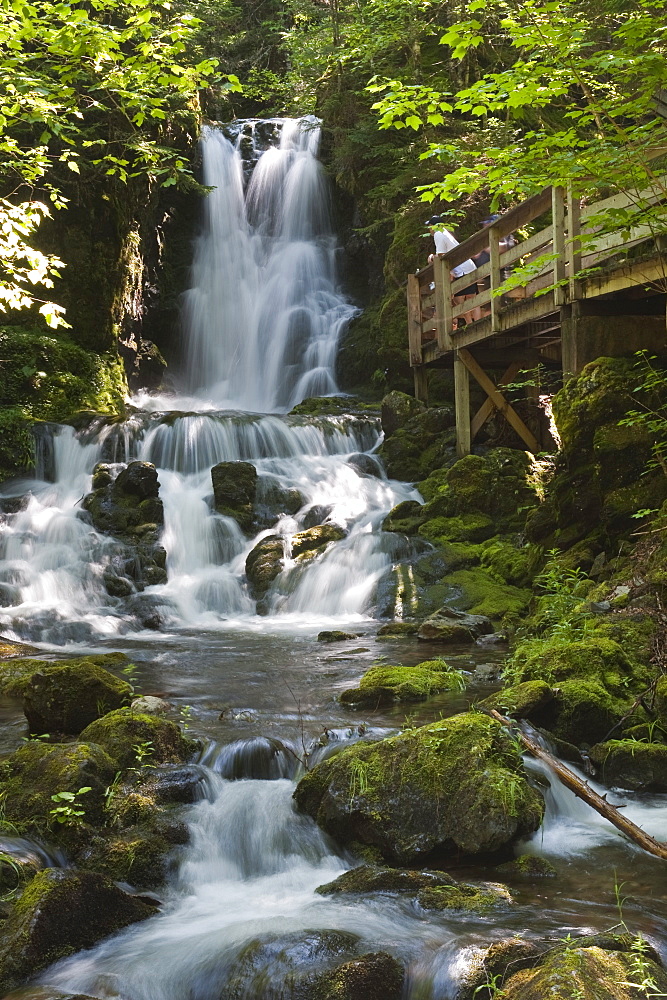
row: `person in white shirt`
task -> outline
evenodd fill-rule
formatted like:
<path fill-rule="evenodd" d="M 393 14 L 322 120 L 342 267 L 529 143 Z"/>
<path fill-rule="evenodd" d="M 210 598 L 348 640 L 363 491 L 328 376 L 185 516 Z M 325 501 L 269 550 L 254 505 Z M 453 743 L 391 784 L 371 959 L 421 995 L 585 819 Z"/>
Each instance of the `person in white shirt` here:
<path fill-rule="evenodd" d="M 436 256 L 443 256 L 460 244 L 450 231 L 444 227 L 444 216 L 434 216 L 425 222 L 433 236 L 435 247 L 435 253 L 430 255 L 428 259 L 431 264 Z M 475 270 L 477 264 L 469 258 L 449 271 L 453 281 Z M 452 300 L 455 305 L 475 296 L 478 290 L 476 282 L 456 293 Z M 461 315 L 467 324 L 481 317 L 480 309 L 475 309 L 468 313 Z"/>

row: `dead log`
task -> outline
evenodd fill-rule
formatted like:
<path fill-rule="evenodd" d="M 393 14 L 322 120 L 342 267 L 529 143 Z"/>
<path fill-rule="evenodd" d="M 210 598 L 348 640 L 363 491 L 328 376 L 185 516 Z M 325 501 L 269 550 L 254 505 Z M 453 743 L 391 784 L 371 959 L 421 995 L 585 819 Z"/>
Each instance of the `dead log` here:
<path fill-rule="evenodd" d="M 519 738 L 528 751 L 535 757 L 543 761 L 557 776 L 563 784 L 605 818 L 631 840 L 648 853 L 663 859 L 667 859 L 667 843 L 661 842 L 651 836 L 630 820 L 589 786 L 587 782 L 583 781 L 559 760 L 543 749 L 537 741 L 519 729 L 518 734 Z M 509 728 L 513 726 L 513 721 L 492 710 L 489 714 L 503 725 Z"/>

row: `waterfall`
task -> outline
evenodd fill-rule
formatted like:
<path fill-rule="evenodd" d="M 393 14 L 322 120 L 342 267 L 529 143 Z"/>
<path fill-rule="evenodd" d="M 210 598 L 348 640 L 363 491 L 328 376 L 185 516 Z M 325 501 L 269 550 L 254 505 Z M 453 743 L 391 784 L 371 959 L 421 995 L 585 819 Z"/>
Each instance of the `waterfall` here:
<path fill-rule="evenodd" d="M 218 407 L 262 412 L 286 411 L 305 397 L 336 392 L 335 359 L 339 334 L 356 311 L 336 283 L 336 247 L 330 221 L 328 186 L 316 156 L 319 139 L 319 125 L 314 118 L 281 122 L 279 146 L 270 146 L 259 158 L 245 193 L 241 140 L 249 140 L 251 156 L 257 154 L 253 123 L 249 123 L 233 144 L 220 129 L 206 128 L 202 139 L 203 181 L 213 189 L 206 200 L 204 228 L 194 250 L 193 285 L 185 298 L 185 333 L 187 348 L 186 386 L 198 400 L 214 401 Z"/>

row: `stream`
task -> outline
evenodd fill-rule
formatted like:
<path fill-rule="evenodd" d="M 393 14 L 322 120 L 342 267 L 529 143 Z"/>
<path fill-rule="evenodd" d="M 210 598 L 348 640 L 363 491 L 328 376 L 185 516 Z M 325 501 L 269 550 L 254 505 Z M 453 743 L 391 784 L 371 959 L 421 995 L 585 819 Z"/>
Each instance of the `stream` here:
<path fill-rule="evenodd" d="M 454 1000 L 458 984 L 479 948 L 513 934 L 553 940 L 617 925 L 616 886 L 624 899 L 623 918 L 667 956 L 667 888 L 663 865 L 628 843 L 605 821 L 531 762 L 548 804 L 543 827 L 516 851 L 546 857 L 557 867 L 557 879 L 507 880 L 515 902 L 488 916 L 424 911 L 413 901 L 381 893 L 371 898 L 318 896 L 314 890 L 357 863 L 293 808 L 292 794 L 305 750 L 314 762 L 334 745 L 394 733 L 404 721 L 404 707 L 350 712 L 335 699 L 379 658 L 410 665 L 441 654 L 441 646 L 377 635 L 379 619 L 409 617 L 417 596 L 409 567 L 424 545 L 380 530 L 383 517 L 400 501 L 420 498 L 412 485 L 387 479 L 375 454 L 382 439 L 378 417 L 360 410 L 337 416 L 288 415 L 306 397 L 336 393 L 335 364 L 339 336 L 356 311 L 339 286 L 326 180 L 316 157 L 320 131 L 315 119 L 277 120 L 206 129 L 203 139 L 204 182 L 212 187 L 194 254 L 191 289 L 184 296 L 184 365 L 171 392 L 135 397 L 124 422 L 97 419 L 84 429 L 51 425 L 40 430 L 36 479 L 8 484 L 0 496 L 6 513 L 0 525 L 0 633 L 38 646 L 45 657 L 122 650 L 136 665 L 136 687 L 169 700 L 173 716 L 207 741 L 201 758 L 202 798 L 182 811 L 191 832 L 158 915 L 48 969 L 38 982 L 72 993 L 126 1000 L 213 1000 L 225 997 L 283 1000 L 281 976 L 303 963 L 385 949 L 403 961 L 408 969 L 405 996 L 411 1000 Z M 111 596 L 104 574 L 132 556 L 121 540 L 96 532 L 80 508 L 96 463 L 124 463 L 138 459 L 156 464 L 164 508 L 167 581 L 129 595 Z M 211 467 L 220 461 L 249 461 L 257 468 L 259 505 L 279 491 L 298 491 L 302 503 L 251 538 L 212 507 Z M 466 691 L 438 695 L 409 712 L 413 726 L 456 713 L 488 694 L 505 652 L 501 645 L 481 641 L 473 647 L 447 648 L 447 662 L 465 671 Z M 288 556 L 259 611 L 245 581 L 245 560 L 257 542 L 273 533 L 285 539 Z M 611 794 L 627 815 L 660 839 L 667 839 L 667 797 Z M 306 563 L 289 557 L 291 536 L 325 519 L 343 528 L 346 536 Z M 19 703 L 1 700 L 2 753 L 19 747 L 25 724 Z M 448 867 L 456 879 L 494 880 L 493 869 L 458 862 Z M 357 638 L 330 644 L 316 640 L 323 629 L 345 629 Z M 248 944 L 260 940 L 254 964 L 247 962 Z"/>

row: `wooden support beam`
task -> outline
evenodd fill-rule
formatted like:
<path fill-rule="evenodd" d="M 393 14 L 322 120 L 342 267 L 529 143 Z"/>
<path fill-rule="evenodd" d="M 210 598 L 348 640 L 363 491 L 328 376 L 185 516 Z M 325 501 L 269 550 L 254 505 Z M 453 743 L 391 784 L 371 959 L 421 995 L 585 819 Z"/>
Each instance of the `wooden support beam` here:
<path fill-rule="evenodd" d="M 451 335 L 453 327 L 451 277 L 449 268 L 445 260 L 436 256 L 433 263 L 435 288 L 435 319 L 436 339 L 440 350 L 452 350 L 452 345 Z"/>
<path fill-rule="evenodd" d="M 581 234 L 581 218 L 580 197 L 574 193 L 572 185 L 568 185 L 567 194 L 567 204 L 568 257 L 569 298 L 571 302 L 578 297 L 578 282 L 574 277 L 582 269 Z"/>
<path fill-rule="evenodd" d="M 425 365 L 418 365 L 413 367 L 415 398 L 421 402 L 428 403 L 428 389 L 427 370 Z"/>
<path fill-rule="evenodd" d="M 409 274 L 407 284 L 408 332 L 410 366 L 422 365 L 422 328 L 420 284 L 418 275 Z"/>
<path fill-rule="evenodd" d="M 474 416 L 471 422 L 471 440 L 473 441 L 485 422 L 490 418 L 496 407 L 492 399 L 488 397 Z M 505 386 L 511 383 L 521 367 L 521 361 L 514 360 L 509 366 L 498 382 L 498 386 Z"/>
<path fill-rule="evenodd" d="M 562 186 L 552 187 L 552 215 L 553 237 L 553 251 L 558 255 L 554 261 L 553 268 L 553 282 L 556 286 L 554 290 L 554 304 L 559 305 L 564 304 L 567 298 L 564 283 L 566 276 L 565 245 L 565 190 Z"/>
<path fill-rule="evenodd" d="M 494 225 L 489 228 L 490 272 L 490 289 L 491 329 L 493 333 L 499 332 L 499 316 L 501 300 L 499 296 L 494 295 L 495 290 L 499 287 L 502 282 L 500 265 L 499 232 L 498 228 Z"/>
<path fill-rule="evenodd" d="M 456 453 L 459 458 L 471 453 L 470 401 L 468 366 L 459 357 L 460 353 L 457 349 L 454 353 L 454 380 L 455 402 L 456 434 Z"/>
<path fill-rule="evenodd" d="M 509 403 L 502 395 L 496 386 L 479 365 L 467 349 L 462 348 L 457 350 L 457 361 L 464 364 L 469 371 L 491 399 L 495 406 L 505 417 L 510 424 L 527 446 L 529 450 L 535 454 L 540 451 L 539 443 L 532 433 Z M 457 416 L 457 439 L 458 437 L 458 414 Z M 455 363 L 455 385 L 456 383 L 456 361 Z"/>

